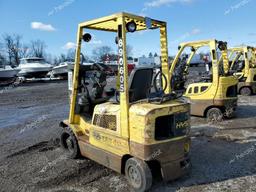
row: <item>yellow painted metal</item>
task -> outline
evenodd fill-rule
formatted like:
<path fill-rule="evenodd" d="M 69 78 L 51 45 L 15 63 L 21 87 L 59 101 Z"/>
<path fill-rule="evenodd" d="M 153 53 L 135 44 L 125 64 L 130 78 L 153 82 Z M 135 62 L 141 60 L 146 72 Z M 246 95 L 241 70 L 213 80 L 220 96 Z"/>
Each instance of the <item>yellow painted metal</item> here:
<path fill-rule="evenodd" d="M 242 77 L 247 77 L 249 76 L 250 68 L 254 68 L 256 67 L 254 62 L 255 58 L 255 55 L 254 48 L 246 46 L 242 46 L 244 47 L 237 47 L 229 48 L 230 53 L 229 56 L 230 61 L 232 58 L 232 63 L 230 67 L 230 69 L 232 69 L 235 63 L 238 59 L 243 59 L 245 62 L 245 66 L 242 73 L 237 74 L 233 74 Z M 235 54 L 235 58 L 234 56 Z"/>
<path fill-rule="evenodd" d="M 223 68 L 225 75 L 228 75 L 229 71 L 229 66 L 228 51 L 227 50 L 223 50 L 222 52 L 221 50 L 221 54 L 223 61 Z"/>
<path fill-rule="evenodd" d="M 193 84 L 190 84 L 186 90 L 185 95 L 188 95 L 193 98 L 194 94 L 196 97 L 198 94 L 202 94 L 206 92 L 210 89 L 211 89 L 212 83 L 199 83 L 201 84 L 195 83 L 191 83 Z M 194 91 L 194 87 L 198 87 L 198 91 L 196 94 Z M 202 86 L 203 87 L 207 87 L 208 88 L 203 91 L 201 91 Z"/>
<path fill-rule="evenodd" d="M 124 81 L 123 85 L 124 87 L 124 91 L 120 91 L 120 106 L 122 110 L 120 112 L 120 120 L 122 128 L 122 129 L 121 133 L 122 137 L 129 138 L 129 120 L 128 122 L 129 116 L 129 96 L 128 77 L 128 66 L 127 62 L 126 45 L 126 27 L 125 18 L 124 16 L 117 19 L 117 23 L 122 25 L 122 44 L 120 40 L 119 39 L 118 46 L 122 48 L 120 49 L 119 50 L 119 57 L 123 57 L 121 58 L 123 59 L 119 58 L 119 66 L 120 68 L 120 61 L 123 60 L 123 70 L 119 68 L 119 77 L 119 82 Z M 121 75 L 120 73 L 124 73 L 124 75 Z M 124 52 L 120 53 L 120 51 L 121 50 Z M 121 79 L 122 77 L 123 79 L 123 80 Z"/>
<path fill-rule="evenodd" d="M 229 63 L 228 54 L 227 50 L 221 51 L 222 57 L 218 58 L 217 51 L 217 42 L 214 38 L 210 40 L 206 40 L 189 42 L 181 43 L 179 47 L 179 50 L 173 61 L 171 65 L 170 72 L 172 78 L 173 73 L 178 62 L 180 57 L 185 49 L 185 48 L 189 47 L 193 48 L 189 57 L 187 63 L 184 73 L 186 74 L 190 65 L 191 61 L 195 54 L 198 49 L 202 47 L 209 47 L 210 51 L 211 58 L 212 64 L 212 83 L 195 83 L 189 84 L 184 95 L 185 96 L 190 98 L 192 103 L 192 108 L 196 108 L 193 103 L 197 101 L 208 101 L 209 106 L 216 100 L 221 101 L 219 100 L 235 99 L 233 98 L 227 98 L 227 95 L 226 95 L 228 87 L 235 85 L 239 82 L 237 80 L 235 77 L 228 75 L 229 67 Z M 223 62 L 223 67 L 225 76 L 220 76 L 220 60 L 224 61 Z M 202 86 L 206 90 L 201 91 Z M 195 87 L 198 91 L 195 93 L 194 91 Z M 200 113 L 203 115 L 205 112 Z"/>
<path fill-rule="evenodd" d="M 192 51 L 191 52 L 191 53 L 187 61 L 186 66 L 184 73 L 187 74 L 188 74 L 188 72 L 189 66 L 193 58 L 196 53 L 196 49 Z"/>
<path fill-rule="evenodd" d="M 184 104 L 184 101 L 183 101 L 173 100 L 175 101 L 170 101 L 160 105 L 156 104 L 146 103 L 139 103 L 130 107 L 129 118 L 130 116 L 129 122 L 130 120 L 130 134 L 131 136 L 130 141 L 132 141 L 138 143 L 147 145 L 152 144 L 157 144 L 165 142 L 173 141 L 181 139 L 183 137 L 178 137 L 167 140 L 161 141 L 156 141 L 154 135 L 155 137 L 155 120 L 157 117 L 184 112 L 188 112 L 189 114 L 190 109 L 190 105 L 188 104 Z M 184 122 L 184 123 L 188 123 L 190 126 L 190 119 L 188 122 Z"/>
<path fill-rule="evenodd" d="M 90 126 L 89 132 L 91 133 L 89 139 L 90 144 L 91 144 L 104 150 L 109 151 L 117 155 L 120 155 L 129 154 L 129 141 L 126 135 L 122 135 L 124 134 L 125 125 L 122 121 L 121 114 L 122 116 L 122 105 L 114 104 L 110 102 L 105 103 L 101 104 L 95 106 L 93 120 L 93 125 Z M 95 121 L 95 117 L 96 115 L 105 116 L 115 116 L 117 121 L 116 122 L 116 129 L 114 130 L 108 129 L 104 129 L 98 125 L 97 121 Z"/>
<path fill-rule="evenodd" d="M 126 141 L 128 140 L 122 137 L 118 134 L 115 134 L 115 132 L 110 133 L 109 130 L 105 130 L 97 126 L 93 126 L 92 129 L 89 140 L 91 144 L 101 149 L 103 149 L 119 156 L 122 156 L 130 153 L 129 146 L 129 142 Z"/>
<path fill-rule="evenodd" d="M 252 67 L 256 67 L 256 48 L 254 47 L 252 47 L 252 51 L 253 55 L 252 58 L 253 56 L 252 61 Z"/>
<path fill-rule="evenodd" d="M 83 31 L 81 27 L 79 25 L 77 33 L 77 39 L 76 44 L 77 46 L 75 60 L 74 70 L 73 79 L 73 86 L 71 100 L 70 108 L 69 119 L 69 124 L 78 123 L 74 121 L 75 111 L 75 105 L 77 96 L 78 78 L 79 73 L 80 59 L 81 46 L 82 38 L 82 33 Z"/>
<path fill-rule="evenodd" d="M 171 67 L 169 71 L 170 75 L 170 78 L 172 78 L 173 73 L 181 55 L 185 49 L 185 48 L 189 47 L 193 47 L 195 51 L 192 51 L 189 58 L 187 62 L 186 70 L 189 70 L 187 69 L 189 66 L 191 61 L 197 50 L 201 47 L 205 47 L 205 46 L 209 47 L 211 51 L 212 69 L 213 76 L 213 80 L 211 88 L 214 91 L 212 91 L 205 97 L 211 97 L 215 96 L 215 91 L 218 87 L 219 77 L 219 71 L 217 55 L 216 50 L 217 50 L 216 45 L 216 40 L 205 40 L 201 41 L 198 41 L 181 43 L 179 47 L 180 47 L 178 52 L 175 57 L 171 65 Z"/>
<path fill-rule="evenodd" d="M 234 47 L 229 49 L 230 54 L 229 55 L 230 61 L 232 58 L 232 63 L 230 67 L 230 70 L 232 70 L 237 60 L 238 61 L 239 60 L 244 61 L 245 66 L 244 67 L 241 71 L 236 71 L 232 74 L 235 76 L 239 79 L 238 89 L 239 93 L 244 87 L 249 87 L 253 94 L 255 94 L 256 92 L 256 53 L 255 48 L 247 46 L 244 46 L 240 47 Z"/>
<path fill-rule="evenodd" d="M 169 84 L 170 80 L 169 68 L 168 61 L 168 50 L 167 33 L 167 28 L 166 24 L 160 27 L 160 37 L 161 51 L 161 55 L 162 71 L 163 73 L 166 77 L 168 81 L 169 82 L 162 81 L 164 82 L 168 84 Z M 167 85 L 167 89 L 165 91 L 167 94 L 171 92 L 170 88 L 171 87 Z M 164 84 L 163 86 L 165 86 Z"/>
<path fill-rule="evenodd" d="M 229 59 L 232 61 L 230 67 L 232 69 L 234 65 L 236 60 L 241 59 L 239 58 L 243 55 L 242 54 L 240 51 L 236 52 L 237 54 L 233 59 L 233 61 L 231 57 L 233 56 L 234 53 L 235 55 L 235 51 L 233 50 L 231 50 L 231 52 L 229 56 Z"/>
<path fill-rule="evenodd" d="M 219 70 L 218 57 L 216 49 L 217 51 L 217 44 L 216 40 L 211 40 L 210 39 L 209 44 L 211 55 L 212 65 L 212 69 L 213 79 L 212 84 L 214 88 L 215 89 L 212 89 L 212 95 L 213 97 L 213 93 L 218 89 L 219 81 Z"/>
<path fill-rule="evenodd" d="M 118 18 L 124 18 L 125 22 L 134 21 L 137 25 L 137 31 L 144 30 L 148 29 L 147 28 L 145 22 L 145 17 L 143 17 L 135 15 L 128 13 L 122 12 L 120 13 L 119 13 L 104 17 L 81 23 L 79 26 L 81 27 L 85 27 L 89 29 L 93 29 L 97 30 L 106 31 L 117 32 L 118 28 L 118 27 L 116 24 Z M 158 28 L 162 26 L 165 22 L 152 19 L 151 19 L 153 27 Z"/>
<path fill-rule="evenodd" d="M 138 16 L 126 13 L 113 14 L 113 15 L 81 23 L 78 28 L 77 37 L 77 46 L 73 80 L 73 86 L 70 109 L 69 120 L 64 122 L 73 130 L 77 137 L 82 136 L 87 136 L 89 139 L 89 143 L 94 146 L 119 156 L 130 154 L 130 140 L 138 143 L 147 145 L 152 144 L 156 144 L 168 141 L 155 141 L 154 136 L 155 124 L 153 123 L 157 117 L 176 113 L 187 112 L 189 113 L 189 105 L 187 102 L 180 100 L 181 101 L 176 100 L 157 105 L 145 101 L 140 103 L 129 103 L 128 69 L 126 50 L 126 23 L 130 21 L 135 21 L 137 25 L 137 31 L 143 30 L 147 29 L 145 17 Z M 83 31 L 87 29 L 91 29 L 103 31 L 108 31 L 117 33 L 121 25 L 122 31 L 122 42 L 118 41 L 119 51 L 119 72 L 118 76 L 119 80 L 120 100 L 120 104 L 108 102 L 101 104 L 95 106 L 92 119 L 88 120 L 79 114 L 76 114 L 75 110 L 78 91 L 79 68 L 80 62 L 81 42 Z M 167 79 L 170 79 L 170 75 L 168 72 L 168 54 L 167 35 L 166 22 L 151 19 L 151 29 L 160 28 L 161 57 L 163 73 L 166 75 Z M 97 118 L 104 118 L 108 116 L 116 117 L 116 130 L 100 127 L 97 122 Z M 167 81 L 167 88 L 166 93 L 170 93 L 170 81 Z M 185 125 L 189 124 L 189 122 L 181 122 Z M 172 140 L 178 140 L 183 138 L 175 138 Z M 188 137 L 187 135 L 183 137 Z"/>

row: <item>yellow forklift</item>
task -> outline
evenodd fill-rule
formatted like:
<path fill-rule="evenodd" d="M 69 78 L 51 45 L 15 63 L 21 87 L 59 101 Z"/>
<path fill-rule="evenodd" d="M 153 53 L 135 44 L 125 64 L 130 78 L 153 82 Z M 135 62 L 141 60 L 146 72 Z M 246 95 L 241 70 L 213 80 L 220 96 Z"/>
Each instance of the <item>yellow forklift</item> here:
<path fill-rule="evenodd" d="M 148 67 L 136 68 L 128 78 L 128 72 L 126 48 L 126 35 L 137 31 L 158 29 L 160 32 L 161 56 L 162 70 L 161 77 L 165 80 L 169 78 L 168 67 L 167 31 L 165 22 L 125 13 L 116 14 L 85 22 L 79 24 L 77 36 L 77 46 L 75 63 L 73 75 L 73 83 L 71 99 L 69 119 L 63 121 L 59 124 L 62 127 L 61 144 L 71 158 L 76 158 L 81 155 L 97 162 L 113 170 L 126 175 L 128 181 L 135 191 L 143 191 L 147 190 L 151 187 L 154 176 L 159 174 L 166 181 L 177 179 L 185 174 L 189 171 L 191 166 L 189 157 L 190 143 L 189 133 L 190 129 L 190 104 L 176 94 L 170 92 L 170 82 L 163 80 L 161 89 L 153 90 L 152 85 L 156 78 L 154 78 L 154 68 Z M 117 36 L 115 40 L 118 48 L 119 63 L 118 78 L 119 83 L 114 95 L 106 97 L 102 93 L 102 97 L 91 96 L 92 89 L 88 88 L 89 84 L 86 80 L 86 72 L 95 67 L 82 65 L 80 57 L 82 40 L 88 43 L 92 37 L 86 30 L 92 30 L 112 32 Z M 105 86 L 101 83 L 98 83 L 101 88 Z"/>
<path fill-rule="evenodd" d="M 181 92 L 191 100 L 191 115 L 208 117 L 206 118 L 210 121 L 221 121 L 225 117 L 229 118 L 233 116 L 237 105 L 237 93 L 236 88 L 238 81 L 233 75 L 229 74 L 229 64 L 227 48 L 227 43 L 222 41 L 212 40 L 205 40 L 201 41 L 188 42 L 180 44 L 179 50 L 170 67 L 170 75 L 172 91 Z M 188 78 L 191 61 L 200 48 L 209 49 L 209 54 L 210 58 L 205 63 L 206 69 L 204 74 L 198 74 L 198 76 L 193 76 L 192 79 L 197 81 L 188 84 Z M 189 54 L 187 54 L 187 48 L 188 50 Z M 220 60 L 221 58 L 225 59 Z"/>
<path fill-rule="evenodd" d="M 240 47 L 230 48 L 229 51 L 229 60 L 231 61 L 230 72 L 234 74 L 239 80 L 238 87 L 238 93 L 242 95 L 248 96 L 254 94 L 256 94 L 256 65 L 254 47 L 245 46 L 244 47 Z"/>

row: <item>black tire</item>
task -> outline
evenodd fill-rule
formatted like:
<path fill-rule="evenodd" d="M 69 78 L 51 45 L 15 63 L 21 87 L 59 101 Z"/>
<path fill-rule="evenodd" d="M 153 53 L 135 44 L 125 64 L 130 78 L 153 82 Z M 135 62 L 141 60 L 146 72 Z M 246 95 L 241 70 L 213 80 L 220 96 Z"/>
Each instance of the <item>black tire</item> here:
<path fill-rule="evenodd" d="M 62 131 L 60 139 L 60 143 L 62 147 L 66 153 L 68 157 L 72 159 L 76 159 L 76 158 L 80 157 L 80 150 L 78 144 L 78 142 L 75 135 L 72 130 L 68 127 L 66 127 L 62 129 Z"/>
<path fill-rule="evenodd" d="M 208 110 L 206 114 L 207 120 L 210 122 L 219 122 L 223 120 L 223 115 L 222 111 L 218 108 L 212 108 Z"/>
<path fill-rule="evenodd" d="M 242 87 L 240 90 L 240 94 L 244 96 L 248 96 L 252 95 L 252 90 L 248 87 Z"/>
<path fill-rule="evenodd" d="M 146 191 L 151 188 L 152 182 L 152 174 L 150 169 L 148 165 L 143 161 L 136 158 L 132 158 L 128 159 L 125 165 L 125 174 L 128 181 L 133 188 L 135 192 L 142 192 Z"/>

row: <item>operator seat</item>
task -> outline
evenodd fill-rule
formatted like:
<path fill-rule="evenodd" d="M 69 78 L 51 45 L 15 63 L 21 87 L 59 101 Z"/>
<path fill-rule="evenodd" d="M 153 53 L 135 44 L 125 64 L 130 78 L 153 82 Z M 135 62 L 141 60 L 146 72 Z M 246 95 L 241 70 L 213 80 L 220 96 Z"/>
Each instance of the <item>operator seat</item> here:
<path fill-rule="evenodd" d="M 153 67 L 140 67 L 138 68 L 134 68 L 130 75 L 128 84 L 129 88 L 129 102 L 132 103 L 140 100 L 145 99 L 149 96 L 151 88 L 152 88 L 152 83 L 154 72 Z M 116 93 L 115 97 L 112 97 L 109 101 L 116 104 L 120 102 L 119 100 L 120 100 L 119 91 L 116 91 Z"/>
<path fill-rule="evenodd" d="M 244 61 L 239 61 L 237 64 L 237 72 L 242 72 L 242 71 L 245 67 L 245 61 L 243 60 Z"/>
<path fill-rule="evenodd" d="M 136 102 L 136 101 L 144 99 L 148 97 L 152 86 L 153 74 L 154 72 L 153 67 L 138 67 L 140 68 L 136 68 L 131 72 L 129 80 L 129 101 L 132 102 Z"/>

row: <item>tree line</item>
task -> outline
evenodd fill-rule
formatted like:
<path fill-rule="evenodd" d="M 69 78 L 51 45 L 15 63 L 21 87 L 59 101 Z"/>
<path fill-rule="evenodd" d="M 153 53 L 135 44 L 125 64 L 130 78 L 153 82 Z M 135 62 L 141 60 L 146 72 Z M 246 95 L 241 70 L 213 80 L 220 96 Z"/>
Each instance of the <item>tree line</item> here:
<path fill-rule="evenodd" d="M 46 45 L 43 41 L 39 40 L 33 40 L 28 44 L 22 42 L 22 36 L 17 34 L 5 34 L 1 36 L 0 45 L 0 65 L 7 64 L 13 66 L 18 66 L 21 58 L 32 56 L 30 57 L 44 57 L 45 55 L 45 51 Z"/>
<path fill-rule="evenodd" d="M 58 56 L 54 56 L 46 52 L 47 45 L 46 44 L 43 40 L 38 39 L 36 40 L 32 40 L 28 43 L 24 43 L 22 40 L 22 36 L 18 34 L 7 34 L 7 33 L 0 36 L 0 66 L 5 65 L 9 65 L 13 67 L 17 67 L 19 65 L 20 61 L 21 58 L 32 57 L 36 57 L 43 58 L 49 63 L 56 65 L 62 62 L 67 61 L 73 61 L 75 56 L 75 49 L 69 50 L 65 54 L 63 53 Z"/>
<path fill-rule="evenodd" d="M 18 34 L 7 34 L 7 33 L 0 36 L 0 65 L 10 65 L 14 67 L 18 66 L 21 58 L 32 57 L 36 57 L 43 58 L 49 63 L 56 65 L 62 62 L 68 61 L 73 62 L 75 58 L 75 49 L 70 49 L 65 53 L 63 53 L 57 56 L 56 55 L 52 55 L 46 52 L 47 44 L 42 40 L 38 39 L 36 40 L 32 40 L 28 43 L 24 43 L 22 40 L 22 36 Z M 90 59 L 96 61 L 107 61 L 105 60 L 113 61 L 118 59 L 118 56 L 113 48 L 109 46 L 100 46 L 93 49 L 91 57 L 85 55 L 86 62 L 90 62 Z M 132 59 L 133 53 L 133 48 L 131 45 L 127 45 L 126 50 L 128 59 Z M 148 57 L 156 57 L 157 53 L 154 54 L 150 52 Z"/>

